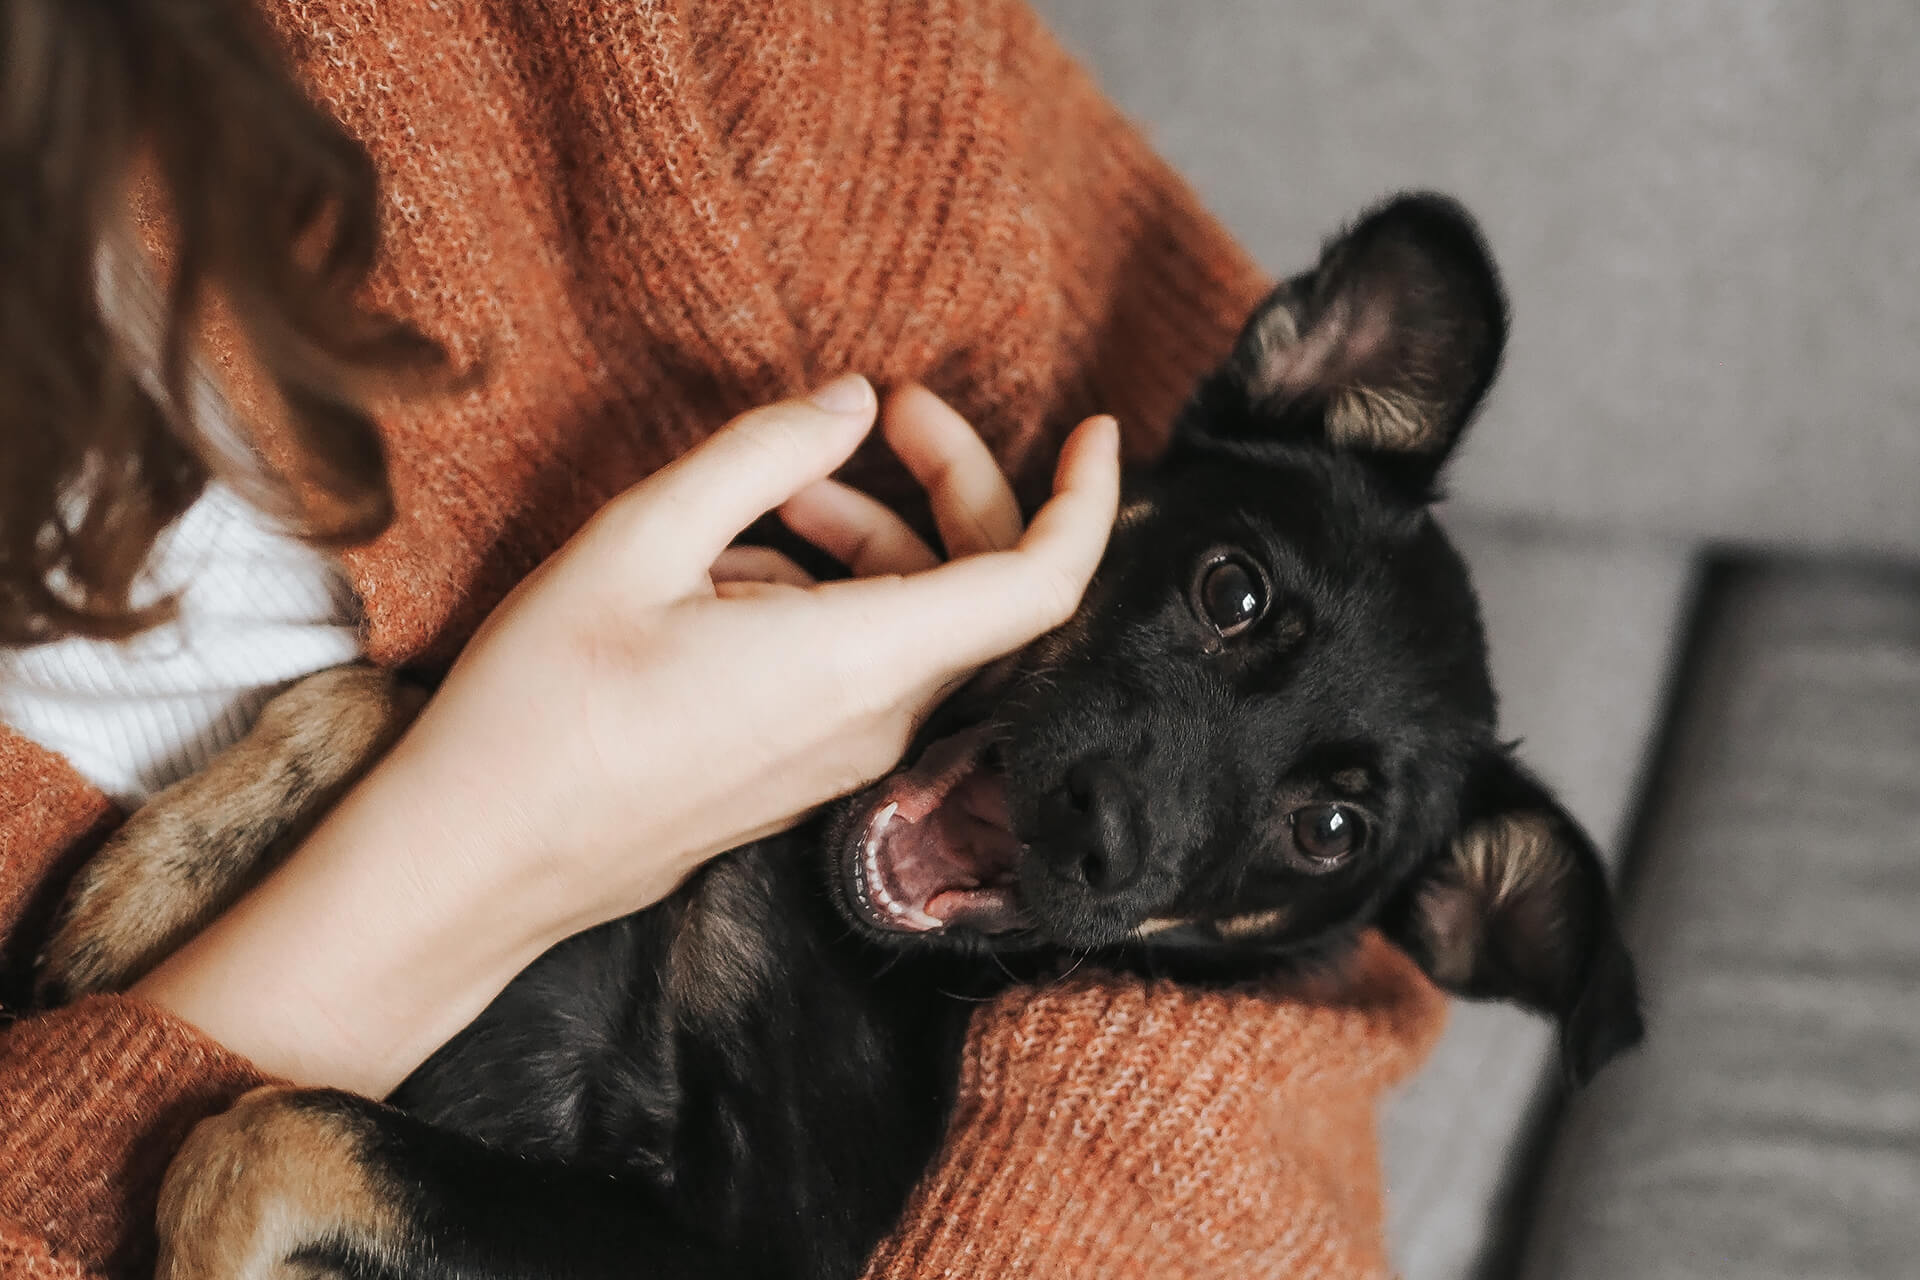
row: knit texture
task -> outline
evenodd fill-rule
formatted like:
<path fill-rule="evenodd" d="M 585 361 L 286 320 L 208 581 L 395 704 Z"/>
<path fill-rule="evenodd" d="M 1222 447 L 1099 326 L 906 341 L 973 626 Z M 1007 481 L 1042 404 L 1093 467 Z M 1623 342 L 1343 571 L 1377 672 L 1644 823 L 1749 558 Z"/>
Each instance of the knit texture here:
<path fill-rule="evenodd" d="M 1374 1116 L 1380 1092 L 1413 1069 L 1437 1036 L 1445 1012 L 1437 994 L 1405 957 L 1373 934 L 1336 979 L 1222 993 L 1107 975 L 1076 977 L 1045 989 L 1011 991 L 974 1017 L 955 1114 L 943 1151 L 909 1207 L 903 1228 L 872 1259 L 866 1280 L 1018 1276 L 1233 1280 L 1266 1277 L 1376 1277 L 1390 1274 L 1379 1225 L 1383 1211 Z"/>
<path fill-rule="evenodd" d="M 45 917 L 54 888 L 48 882 L 77 868 L 79 858 L 119 820 L 110 802 L 62 759 L 0 723 L 0 963 L 0 974 L 16 967 L 20 960 L 18 934 Z"/>
<path fill-rule="evenodd" d="M 228 1105 L 261 1078 L 255 1069 L 155 1007 L 124 997 L 93 997 L 65 1009 L 23 1020 L 0 1038 L 0 1099 L 4 1099 L 5 1123 L 0 1128 L 0 1218 L 0 1238 L 22 1248 L 34 1241 L 47 1242 L 68 1262 L 112 1274 L 137 1274 L 151 1265 L 151 1230 L 128 1227 L 150 1225 L 164 1168 L 194 1122 Z"/>
<path fill-rule="evenodd" d="M 1191 382 L 1221 357 L 1265 282 L 1016 0 L 469 1 L 428 5 L 375 0 L 261 0 L 311 90 L 371 149 L 384 181 L 386 247 L 372 300 L 413 320 L 486 376 L 458 398 L 382 408 L 400 516 L 385 537 L 347 557 L 376 662 L 444 663 L 503 594 L 603 503 L 746 407 L 855 368 L 883 384 L 922 379 L 976 422 L 1030 499 L 1038 495 L 1064 430 L 1095 410 L 1119 415 L 1133 456 L 1149 456 Z M 967 1096 L 950 1144 L 875 1274 L 1374 1275 L 1380 1267 L 1371 1101 L 1429 1038 L 1439 1000 L 1403 960 L 1373 956 L 1359 1004 L 1267 994 L 1205 995 L 1085 979 L 993 1006 L 970 1041 Z M 109 998 L 18 1021 L 0 1037 L 0 1262 L 61 1274 L 135 1273 L 150 1250 L 154 1179 L 182 1129 L 252 1080 L 248 1068 L 147 1005 Z M 0 924 L 15 960 L 32 949 L 34 910 L 113 811 L 63 763 L 0 730 Z M 216 340 L 209 353 L 239 413 L 271 445 L 277 413 L 240 345 Z M 870 450 L 847 476 L 912 509 L 911 487 L 897 465 Z"/>
<path fill-rule="evenodd" d="M 374 296 L 491 373 L 481 391 L 458 402 L 399 407 L 387 417 L 400 520 L 376 545 L 348 556 L 367 614 L 369 655 L 385 663 L 445 659 L 499 598 L 603 503 L 743 409 L 853 368 L 883 384 L 921 378 L 977 423 L 1029 496 L 1044 484 L 1063 431 L 1090 412 L 1118 412 L 1136 454 L 1148 454 L 1198 375 L 1222 357 L 1264 280 L 1022 6 L 1002 0 L 595 4 L 502 0 L 426 6 L 291 0 L 278 12 L 283 32 L 324 99 L 373 150 L 389 190 L 387 256 Z M 897 500 L 909 494 L 904 473 L 870 451 L 849 476 Z"/>

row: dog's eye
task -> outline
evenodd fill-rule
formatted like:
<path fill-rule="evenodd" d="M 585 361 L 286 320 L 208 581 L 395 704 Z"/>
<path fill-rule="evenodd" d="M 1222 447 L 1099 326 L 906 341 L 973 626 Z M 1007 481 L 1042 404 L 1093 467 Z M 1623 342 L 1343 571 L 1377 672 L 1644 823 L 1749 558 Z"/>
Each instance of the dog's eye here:
<path fill-rule="evenodd" d="M 1313 870 L 1329 870 L 1346 860 L 1361 843 L 1364 832 L 1364 821 L 1358 812 L 1348 806 L 1339 804 L 1313 804 L 1295 810 L 1291 816 L 1292 831 L 1295 847 Z"/>
<path fill-rule="evenodd" d="M 1257 569 L 1241 557 L 1227 557 L 1213 562 L 1203 569 L 1196 587 L 1196 602 L 1203 619 L 1224 637 L 1230 637 L 1247 629 L 1266 612 L 1268 601 L 1266 586 Z"/>

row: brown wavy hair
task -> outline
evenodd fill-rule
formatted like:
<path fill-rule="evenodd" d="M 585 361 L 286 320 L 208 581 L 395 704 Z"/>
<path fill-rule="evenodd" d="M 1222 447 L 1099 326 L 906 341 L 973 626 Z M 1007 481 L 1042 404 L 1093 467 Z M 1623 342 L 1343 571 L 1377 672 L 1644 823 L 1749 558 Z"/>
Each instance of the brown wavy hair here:
<path fill-rule="evenodd" d="M 296 86 L 247 0 L 6 0 L 0 7 L 0 644 L 32 644 L 65 636 L 122 637 L 168 616 L 172 601 L 134 608 L 129 592 L 157 537 L 217 475 L 314 542 L 341 546 L 374 537 L 392 518 L 384 455 L 365 403 L 375 386 L 427 382 L 445 373 L 443 350 L 411 327 L 366 308 L 359 299 L 378 252 L 377 180 L 368 154 Z M 257 449 L 232 450 L 195 413 L 191 390 L 198 330 L 215 292 L 286 405 L 287 461 L 271 467 Z M 107 322 L 95 277 L 100 249 L 126 228 L 135 165 L 163 202 L 171 234 L 155 368 L 142 369 Z"/>

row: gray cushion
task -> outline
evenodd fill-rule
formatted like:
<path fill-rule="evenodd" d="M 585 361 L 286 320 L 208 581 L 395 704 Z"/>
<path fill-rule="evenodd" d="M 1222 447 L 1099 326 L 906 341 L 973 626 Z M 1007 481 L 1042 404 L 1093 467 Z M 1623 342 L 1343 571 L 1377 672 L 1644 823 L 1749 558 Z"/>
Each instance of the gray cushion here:
<path fill-rule="evenodd" d="M 1920 550 L 1920 430 L 1913 426 L 1920 385 L 1920 290 L 1912 288 L 1913 211 L 1920 202 L 1920 6 L 1906 0 L 1761 5 L 1748 0 L 1671 0 L 1664 4 L 1514 3 L 1474 0 L 1422 5 L 1376 0 L 1036 0 L 1039 8 L 1270 270 L 1299 271 L 1337 222 L 1390 190 L 1426 184 L 1456 192 L 1482 217 L 1511 284 L 1516 322 L 1506 374 L 1455 485 L 1474 505 L 1636 530 Z"/>
<path fill-rule="evenodd" d="M 1920 573 L 1799 569 L 1749 570 L 1735 576 L 1711 625 L 1634 883 L 1630 928 L 1649 998 L 1650 1043 L 1576 1100 L 1559 1140 L 1527 1261 L 1529 1278 L 1762 1278 L 1914 1276 L 1920 1269 Z"/>
<path fill-rule="evenodd" d="M 1476 526 L 1455 515 L 1449 519 L 1483 596 L 1505 731 L 1524 738 L 1522 751 L 1606 849 L 1617 849 L 1642 758 L 1660 714 L 1665 679 L 1693 574 L 1687 548 L 1641 541 L 1575 542 L 1528 528 Z M 1385 1112 L 1384 1134 L 1391 1250 L 1406 1280 L 1455 1280 L 1470 1273 L 1486 1242 L 1515 1145 L 1529 1118 L 1530 1105 L 1554 1058 L 1550 1028 L 1510 1007 L 1459 1003 L 1434 1057 Z"/>

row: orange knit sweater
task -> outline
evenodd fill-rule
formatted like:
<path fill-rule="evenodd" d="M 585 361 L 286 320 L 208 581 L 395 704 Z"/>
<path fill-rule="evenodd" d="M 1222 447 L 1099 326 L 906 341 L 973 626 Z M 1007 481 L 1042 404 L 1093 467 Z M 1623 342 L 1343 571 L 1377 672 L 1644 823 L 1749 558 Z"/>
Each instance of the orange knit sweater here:
<path fill-rule="evenodd" d="M 372 151 L 385 181 L 388 247 L 374 299 L 445 341 L 458 359 L 485 359 L 486 381 L 457 400 L 396 407 L 384 417 L 400 516 L 388 535 L 347 558 L 366 610 L 368 654 L 384 664 L 443 662 L 506 591 L 603 502 L 743 408 L 854 368 L 884 383 L 922 379 L 979 424 L 1010 471 L 1032 494 L 1065 427 L 1096 409 L 1119 414 L 1135 456 L 1147 455 L 1195 376 L 1220 358 L 1263 285 L 1259 274 L 1016 0 L 471 0 L 434 6 L 391 0 L 262 0 L 308 85 Z M 1384 1270 L 1372 1111 L 1380 1090 L 1410 1069 L 1438 1030 L 1440 998 L 1396 952 L 1372 942 L 1336 991 L 1204 994 L 1106 977 L 1011 993 L 975 1019 L 955 1126 L 900 1230 L 873 1262 L 874 1277 L 1376 1275 Z M 100 998 L 0 1026 L 0 1276 L 136 1274 L 147 1264 L 156 1181 L 185 1129 L 258 1079 L 253 1069 L 156 1009 L 125 998 Z M 63 762 L 0 730 L 0 952 L 17 970 L 64 872 L 115 815 Z M 904 475 L 871 453 L 851 464 L 854 480 L 905 501 Z M 270 421 L 238 354 L 216 351 L 242 407 Z"/>

